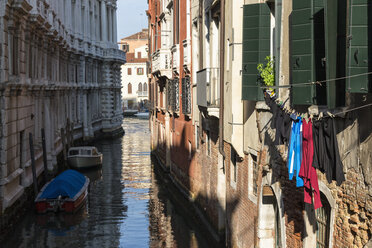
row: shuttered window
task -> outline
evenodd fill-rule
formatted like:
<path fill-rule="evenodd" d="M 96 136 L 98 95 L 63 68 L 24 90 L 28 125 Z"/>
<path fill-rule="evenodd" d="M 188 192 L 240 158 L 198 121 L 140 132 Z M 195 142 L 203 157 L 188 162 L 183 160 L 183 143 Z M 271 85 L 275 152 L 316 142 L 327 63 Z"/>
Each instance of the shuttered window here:
<path fill-rule="evenodd" d="M 372 70 L 372 49 L 368 47 L 370 42 L 369 38 L 372 32 L 372 25 L 367 22 L 371 22 L 372 10 L 372 3 L 368 0 L 351 0 L 349 4 L 349 26 L 348 30 L 349 34 L 347 72 L 348 76 L 359 74 L 367 73 Z M 363 75 L 365 76 L 360 76 L 348 78 L 347 83 L 347 89 L 349 92 L 356 93 L 358 92 L 363 93 L 372 92 L 372 87 L 371 83 L 372 79 L 372 75 Z"/>
<path fill-rule="evenodd" d="M 346 15 L 347 9 L 346 0 L 311 0 L 307 1 L 297 0 L 293 0 L 293 9 L 291 17 L 291 55 L 292 83 L 294 86 L 292 89 L 292 100 L 293 104 L 303 104 L 308 105 L 312 104 L 323 105 L 327 104 L 329 108 L 332 108 L 344 105 L 345 97 L 345 80 L 332 80 L 336 78 L 343 78 L 347 76 L 346 67 L 346 40 Z M 302 83 L 329 80 L 325 83 L 312 85 L 303 85 Z M 367 15 L 365 15 L 363 20 L 367 20 Z M 295 86 L 295 84 L 302 84 L 301 86 Z"/>
<path fill-rule="evenodd" d="M 270 11 L 269 6 L 265 3 L 260 4 L 256 4 L 244 5 L 243 10 L 243 48 L 242 55 L 243 53 L 242 64 L 242 100 L 262 100 L 263 98 L 262 90 L 257 86 L 260 86 L 259 74 L 257 70 L 257 64 L 265 62 L 265 57 L 270 55 Z"/>
<path fill-rule="evenodd" d="M 312 0 L 308 1 L 298 0 L 293 0 L 293 7 L 291 23 L 292 23 L 291 49 L 292 69 L 292 84 L 302 84 L 308 82 L 320 81 L 326 78 L 325 34 L 324 25 L 324 4 L 323 0 Z M 292 89 L 292 97 L 293 104 L 325 104 L 326 98 L 325 86 L 305 85 L 301 86 L 294 86 Z"/>

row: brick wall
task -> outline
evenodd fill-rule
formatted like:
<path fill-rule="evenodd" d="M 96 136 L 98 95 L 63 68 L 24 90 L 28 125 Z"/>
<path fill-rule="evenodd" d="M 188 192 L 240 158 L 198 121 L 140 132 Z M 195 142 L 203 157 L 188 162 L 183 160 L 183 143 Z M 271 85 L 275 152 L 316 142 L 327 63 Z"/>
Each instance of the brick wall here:
<path fill-rule="evenodd" d="M 231 145 L 225 142 L 224 143 L 224 149 L 226 157 L 225 160 L 226 182 L 226 191 L 227 195 L 226 204 L 227 232 L 227 240 L 226 240 L 228 247 L 255 247 L 257 218 L 257 203 L 248 198 L 248 156 L 246 155 L 241 161 L 236 163 L 237 169 L 237 178 L 236 187 L 232 186 L 231 179 L 232 181 L 231 168 L 232 165 L 231 160 Z"/>

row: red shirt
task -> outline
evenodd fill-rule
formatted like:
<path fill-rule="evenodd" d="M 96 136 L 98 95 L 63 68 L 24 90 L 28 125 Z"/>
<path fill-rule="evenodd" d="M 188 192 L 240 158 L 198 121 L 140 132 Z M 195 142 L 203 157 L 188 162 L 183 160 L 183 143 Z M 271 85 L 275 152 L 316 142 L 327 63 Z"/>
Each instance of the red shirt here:
<path fill-rule="evenodd" d="M 314 189 L 314 208 L 316 209 L 323 206 L 320 199 L 320 195 L 316 170 L 312 165 L 313 161 L 314 152 L 313 139 L 312 125 L 311 118 L 307 124 L 305 118 L 303 120 L 303 140 L 302 149 L 303 147 L 302 155 L 302 159 L 300 171 L 299 176 L 303 178 L 304 184 L 304 202 L 311 204 L 312 202 L 312 193 Z"/>

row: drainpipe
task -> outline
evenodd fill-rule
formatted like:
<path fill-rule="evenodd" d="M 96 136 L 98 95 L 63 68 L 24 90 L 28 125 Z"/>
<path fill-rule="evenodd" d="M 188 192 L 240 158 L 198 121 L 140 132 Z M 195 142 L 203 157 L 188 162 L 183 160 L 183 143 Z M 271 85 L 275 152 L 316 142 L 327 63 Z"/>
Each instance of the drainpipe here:
<path fill-rule="evenodd" d="M 225 158 L 226 156 L 224 150 L 224 97 L 224 59 L 225 37 L 225 0 L 221 0 L 220 4 L 221 14 L 221 24 L 220 45 L 220 101 L 219 122 L 219 151 L 221 155 Z"/>

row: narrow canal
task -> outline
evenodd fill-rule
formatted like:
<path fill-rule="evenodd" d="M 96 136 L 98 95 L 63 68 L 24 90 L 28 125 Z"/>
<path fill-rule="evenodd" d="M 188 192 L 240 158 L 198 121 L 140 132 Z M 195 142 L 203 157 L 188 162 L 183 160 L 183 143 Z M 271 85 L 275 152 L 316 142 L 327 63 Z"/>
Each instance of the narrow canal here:
<path fill-rule="evenodd" d="M 31 210 L 22 220 L 15 229 L 0 246 L 5 247 L 35 247 L 39 248 L 48 247 L 129 247 L 180 247 L 185 248 L 208 247 L 207 243 L 194 225 L 190 222 L 190 218 L 173 202 L 167 187 L 154 171 L 154 166 L 150 154 L 150 132 L 148 126 L 148 120 L 126 118 L 123 125 L 126 133 L 124 137 L 112 140 L 106 140 L 100 141 L 95 144 L 103 154 L 103 166 L 99 168 L 82 172 L 91 179 L 88 200 L 86 206 L 75 214 L 55 214 L 37 215 Z"/>

